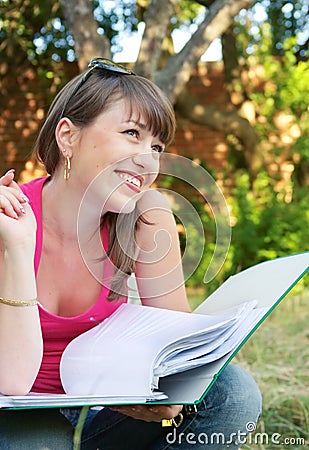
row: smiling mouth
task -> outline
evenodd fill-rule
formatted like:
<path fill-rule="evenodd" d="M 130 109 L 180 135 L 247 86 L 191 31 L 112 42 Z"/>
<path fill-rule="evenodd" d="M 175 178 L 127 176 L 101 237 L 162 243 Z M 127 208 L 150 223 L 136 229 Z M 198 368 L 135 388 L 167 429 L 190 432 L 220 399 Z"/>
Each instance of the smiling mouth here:
<path fill-rule="evenodd" d="M 124 172 L 117 172 L 118 176 L 125 181 L 130 183 L 135 186 L 139 188 L 141 188 L 142 184 L 142 180 L 140 177 L 134 176 Z"/>

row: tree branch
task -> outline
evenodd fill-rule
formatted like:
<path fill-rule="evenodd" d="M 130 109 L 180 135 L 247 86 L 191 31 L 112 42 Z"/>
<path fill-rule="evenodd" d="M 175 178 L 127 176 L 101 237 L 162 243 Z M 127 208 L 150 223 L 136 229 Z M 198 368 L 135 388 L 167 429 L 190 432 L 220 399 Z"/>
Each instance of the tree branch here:
<path fill-rule="evenodd" d="M 185 85 L 189 80 L 192 73 L 201 57 L 205 52 L 213 40 L 221 36 L 224 31 L 228 29 L 234 19 L 234 16 L 238 14 L 241 9 L 248 8 L 255 0 L 216 0 L 210 7 L 204 20 L 188 42 L 179 53 L 171 57 L 164 69 L 157 73 L 156 82 L 165 92 L 173 103 Z"/>
<path fill-rule="evenodd" d="M 168 26 L 169 28 L 170 21 L 175 9 L 174 0 L 153 0 L 147 9 L 145 16 L 145 29 L 136 64 L 135 69 L 138 74 L 148 78 L 153 79 L 158 67 L 162 50 L 162 43 L 167 34 Z"/>
<path fill-rule="evenodd" d="M 256 171 L 260 165 L 260 161 L 257 151 L 258 138 L 253 128 L 247 120 L 239 116 L 235 110 L 229 111 L 222 111 L 213 106 L 207 106 L 200 104 L 198 99 L 196 98 L 185 88 L 178 96 L 175 106 L 175 108 L 181 116 L 193 122 L 201 125 L 208 126 L 213 129 L 223 132 L 226 134 L 232 134 L 238 138 L 243 147 L 245 160 L 248 168 L 252 169 L 252 173 L 256 173 Z"/>

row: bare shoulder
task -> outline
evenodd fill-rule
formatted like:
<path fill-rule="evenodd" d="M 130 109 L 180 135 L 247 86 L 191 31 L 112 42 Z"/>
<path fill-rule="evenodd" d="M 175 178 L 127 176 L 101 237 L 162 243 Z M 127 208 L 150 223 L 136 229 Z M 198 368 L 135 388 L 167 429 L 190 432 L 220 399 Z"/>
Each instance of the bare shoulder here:
<path fill-rule="evenodd" d="M 137 232 L 137 241 L 145 250 L 153 241 L 154 236 L 161 231 L 166 231 L 170 234 L 177 233 L 175 221 L 171 206 L 166 196 L 153 189 L 149 189 L 138 202 L 138 208 L 144 220 L 140 222 Z"/>
<path fill-rule="evenodd" d="M 152 211 L 157 212 L 159 208 L 165 211 L 171 211 L 171 207 L 167 197 L 157 190 L 155 189 L 148 189 L 138 201 L 138 207 L 141 213 L 152 214 Z"/>

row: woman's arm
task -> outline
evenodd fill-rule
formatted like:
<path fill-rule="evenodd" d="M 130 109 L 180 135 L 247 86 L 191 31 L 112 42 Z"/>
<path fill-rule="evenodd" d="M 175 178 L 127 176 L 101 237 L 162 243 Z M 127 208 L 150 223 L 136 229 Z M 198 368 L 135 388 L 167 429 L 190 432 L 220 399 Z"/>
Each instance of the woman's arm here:
<path fill-rule="evenodd" d="M 148 190 L 139 202 L 138 206 L 143 215 L 150 224 L 142 223 L 139 227 L 137 234 L 137 242 L 139 249 L 139 253 L 136 264 L 136 280 L 141 300 L 144 305 L 189 312 L 190 308 L 187 299 L 184 282 L 180 248 L 177 229 L 173 214 L 165 197 L 157 191 L 153 190 Z"/>
<path fill-rule="evenodd" d="M 150 190 L 144 194 L 138 205 L 144 217 L 150 224 L 141 223 L 136 236 L 139 249 L 136 265 L 136 278 L 139 294 L 144 305 L 182 311 L 190 312 L 185 290 L 177 228 L 172 212 L 166 199 L 158 191 Z M 175 418 L 182 409 L 183 405 L 128 405 L 110 408 L 139 420 L 159 422 L 163 419 Z"/>
<path fill-rule="evenodd" d="M 15 211 L 15 200 L 19 203 L 20 191 L 14 193 L 13 188 L 5 186 L 8 179 L 0 179 L 0 322 L 0 358 L 1 362 L 0 381 L 0 393 L 10 395 L 19 395 L 26 394 L 30 389 L 34 381 L 40 366 L 42 355 L 42 338 L 38 310 L 37 306 L 8 305 L 7 300 L 13 300 L 13 302 L 26 302 L 35 299 L 37 295 L 34 268 L 34 255 L 36 222 L 30 206 L 25 201 L 23 205 L 24 211 Z M 8 211 L 14 211 L 17 215 L 17 219 L 13 213 L 10 216 Z M 9 202 L 13 209 L 8 208 Z"/>

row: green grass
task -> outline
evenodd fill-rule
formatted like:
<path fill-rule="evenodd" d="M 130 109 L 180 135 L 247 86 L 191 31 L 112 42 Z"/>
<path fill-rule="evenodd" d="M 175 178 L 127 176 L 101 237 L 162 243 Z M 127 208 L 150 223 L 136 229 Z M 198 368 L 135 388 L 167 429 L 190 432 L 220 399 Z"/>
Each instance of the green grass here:
<path fill-rule="evenodd" d="M 309 291 L 305 295 L 299 296 L 290 294 L 271 314 L 247 342 L 237 356 L 234 361 L 250 371 L 260 387 L 263 397 L 263 413 L 256 431 L 242 448 L 246 450 L 280 450 L 285 448 L 306 450 L 309 446 L 309 314 Z M 192 305 L 197 305 L 197 295 L 193 295 L 189 297 Z M 260 433 L 265 433 L 264 437 Z"/>

